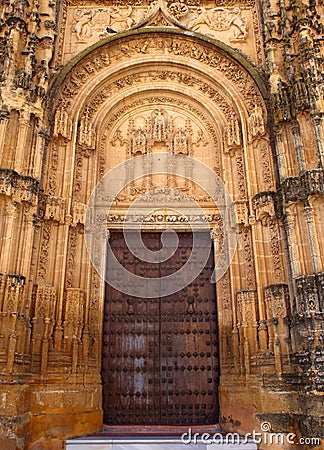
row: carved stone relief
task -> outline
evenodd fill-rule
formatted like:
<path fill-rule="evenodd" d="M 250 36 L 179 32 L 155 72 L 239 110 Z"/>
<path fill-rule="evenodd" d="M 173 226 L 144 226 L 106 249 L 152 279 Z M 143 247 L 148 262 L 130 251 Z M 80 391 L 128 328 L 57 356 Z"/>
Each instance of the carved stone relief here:
<path fill-rule="evenodd" d="M 221 32 L 231 30 L 232 37 L 229 38 L 230 42 L 241 41 L 246 41 L 248 34 L 248 27 L 246 22 L 242 16 L 242 11 L 238 6 L 231 8 L 222 8 L 220 7 L 208 9 L 204 7 L 199 7 L 194 10 L 188 10 L 187 15 L 190 11 L 191 18 L 187 16 L 187 27 L 194 31 L 198 31 L 213 36 L 217 36 L 217 32 Z"/>
<path fill-rule="evenodd" d="M 44 218 L 47 220 L 52 220 L 60 223 L 64 223 L 65 219 L 65 199 L 64 199 L 60 197 L 49 196 L 47 199 Z"/>
<path fill-rule="evenodd" d="M 194 147 L 202 140 L 206 143 L 208 141 L 206 131 L 198 127 L 188 117 L 176 111 L 168 111 L 165 109 L 158 108 L 146 111 L 141 114 L 134 113 L 131 119 L 119 126 L 112 137 L 110 144 L 114 147 L 126 147 L 126 155 L 127 157 L 150 153 L 155 145 L 160 144 L 166 148 L 170 153 L 177 154 L 192 155 Z"/>
<path fill-rule="evenodd" d="M 70 2 L 64 4 L 65 12 L 61 26 L 65 31 L 64 47 L 60 50 L 59 54 L 65 62 L 81 50 L 99 40 L 138 26 L 143 23 L 143 26 L 183 27 L 223 41 L 246 52 L 255 61 L 259 62 L 257 48 L 260 42 L 260 29 L 256 26 L 255 13 L 255 6 L 253 1 L 248 4 L 229 4 L 223 5 L 219 4 L 212 7 L 193 2 L 186 3 L 180 2 L 160 2 L 160 11 L 155 3 L 138 5 L 129 3 L 125 4 L 117 3 L 98 5 L 98 1 L 89 1 L 85 3 Z M 153 15 L 153 19 L 147 20 Z"/>
<path fill-rule="evenodd" d="M 246 287 L 250 289 L 255 288 L 255 283 L 256 285 L 255 279 L 254 258 L 252 252 L 252 243 L 251 228 L 250 226 L 240 225 L 239 228 L 239 234 L 238 249 L 240 252 L 243 263 L 244 271 L 245 274 L 244 279 L 244 283 Z"/>
<path fill-rule="evenodd" d="M 25 430 L 32 446 L 40 428 L 44 437 L 57 437 L 51 415 L 55 408 L 72 416 L 62 427 L 62 435 L 71 436 L 77 431 L 71 422 L 81 424 L 85 433 L 101 428 L 100 345 L 104 284 L 87 262 L 82 233 L 86 206 L 93 186 L 113 164 L 115 155 L 124 161 L 128 157 L 130 170 L 135 156 L 161 150 L 189 155 L 205 162 L 230 185 L 239 224 L 239 249 L 229 270 L 217 284 L 220 325 L 220 351 L 222 363 L 222 405 L 232 425 L 243 432 L 258 428 L 255 412 L 300 415 L 298 421 L 312 411 L 311 425 L 321 416 L 311 407 L 319 403 L 314 393 L 323 390 L 323 337 L 319 321 L 323 311 L 324 277 L 321 266 L 320 240 L 323 188 L 323 127 L 321 90 L 323 58 L 323 2 L 279 4 L 273 1 L 260 7 L 252 0 L 160 0 L 68 0 L 60 3 L 59 10 L 55 1 L 4 1 L 0 9 L 0 79 L 1 83 L 0 132 L 3 149 L 0 176 L 0 202 L 3 232 L 0 283 L 0 362 L 4 375 L 0 394 L 13 432 L 24 433 L 20 423 L 22 411 L 30 411 Z M 167 208 L 136 218 L 148 230 L 174 226 L 179 231 L 187 230 L 188 221 L 202 222 L 203 216 L 186 217 Z M 130 195 L 117 201 L 114 209 L 102 222 L 118 230 L 126 220 L 127 202 L 140 194 L 148 211 L 152 203 L 151 180 L 143 187 L 133 185 Z M 211 227 L 216 256 L 225 237 L 218 212 L 210 206 L 210 198 L 191 191 L 204 210 L 206 225 Z M 185 193 L 172 194 L 161 185 L 154 200 L 167 200 L 174 209 L 184 200 Z M 254 80 L 268 82 L 272 118 L 268 122 L 266 107 Z M 250 65 L 250 73 L 238 61 L 246 55 L 268 73 L 263 77 Z M 84 49 L 83 55 L 57 77 L 62 65 Z M 271 152 L 268 126 L 281 144 Z M 285 172 L 279 159 L 275 185 L 272 160 L 284 156 Z M 303 350 L 298 356 L 288 349 L 294 333 L 294 348 Z M 280 221 L 282 214 L 286 220 L 287 246 Z M 292 400 L 279 399 L 282 387 Z M 266 39 L 265 50 L 260 35 L 264 23 Z M 253 375 L 253 395 L 247 382 L 249 374 Z M 232 47 L 211 45 L 214 38 Z M 292 276 L 285 268 L 285 259 L 291 264 Z M 96 42 L 96 48 L 89 54 L 85 49 Z M 98 259 L 103 254 L 97 242 Z M 274 389 L 279 397 L 273 405 Z M 36 414 L 41 404 L 44 414 Z"/>
<path fill-rule="evenodd" d="M 157 151 L 165 151 L 171 154 L 182 154 L 200 159 L 209 165 L 216 173 L 221 174 L 220 157 L 220 147 L 221 143 L 219 137 L 220 132 L 212 122 L 210 115 L 192 101 L 184 100 L 175 95 L 167 97 L 162 96 L 153 97 L 142 96 L 140 102 L 133 100 L 128 103 L 127 109 L 124 105 L 110 113 L 102 125 L 104 133 L 100 140 L 101 155 L 100 173 L 106 173 L 112 166 L 132 157 Z M 148 178 L 145 183 L 140 182 L 131 182 L 129 191 L 121 193 L 120 199 L 125 198 L 130 199 L 153 188 L 157 189 L 162 181 L 153 176 Z M 194 195 L 197 201 L 206 202 L 211 201 L 203 191 L 187 180 L 178 184 L 174 179 L 172 187 L 188 190 Z M 135 164 L 129 161 L 126 178 L 131 179 Z M 171 173 L 164 182 L 171 188 Z M 111 154 L 111 149 L 119 150 L 108 160 L 106 155 Z M 189 166 L 186 170 L 187 176 L 191 176 Z M 79 185 L 77 178 L 74 185 Z"/>
<path fill-rule="evenodd" d="M 160 88 L 172 90 L 179 84 L 189 88 L 193 88 L 202 93 L 216 105 L 222 112 L 230 124 L 234 122 L 232 128 L 227 131 L 232 135 L 227 137 L 227 141 L 232 145 L 240 142 L 238 119 L 232 105 L 222 92 L 201 79 L 197 76 L 189 75 L 179 67 L 177 71 L 165 70 L 135 71 L 131 75 L 119 76 L 117 80 L 107 80 L 101 89 L 100 93 L 96 93 L 87 100 L 87 107 L 90 117 L 94 116 L 96 112 L 107 100 L 115 94 L 123 90 L 136 85 L 137 89 L 141 86 L 146 89 L 152 83 L 161 82 Z M 171 95 L 170 93 L 165 93 L 165 97 L 151 95 L 148 100 L 152 103 L 162 103 L 168 101 L 178 105 L 180 107 L 184 104 L 184 100 Z M 133 108 L 148 101 L 141 98 L 132 103 Z M 202 113 L 198 111 L 197 106 L 191 105 L 187 102 L 188 108 L 192 111 L 196 110 L 200 117 Z M 127 104 L 123 107 L 129 109 L 129 105 Z"/>
<path fill-rule="evenodd" d="M 133 37 L 125 38 L 118 42 L 112 42 L 94 51 L 71 71 L 61 88 L 61 99 L 70 103 L 75 96 L 88 81 L 115 63 L 119 64 L 132 58 L 135 63 L 137 58 L 143 58 L 143 53 L 138 49 L 145 50 L 145 55 L 180 57 L 190 58 L 207 66 L 215 72 L 215 77 L 224 78 L 234 84 L 244 99 L 250 114 L 252 114 L 256 104 L 260 104 L 256 88 L 250 76 L 238 64 L 207 44 L 196 43 L 193 46 L 191 41 L 185 37 L 166 36 L 162 41 L 158 34 L 150 34 L 146 37 Z M 176 72 L 169 70 L 154 74 L 149 70 L 151 81 L 172 79 L 191 86 L 198 85 L 200 90 L 210 97 L 218 99 L 220 93 L 210 86 L 207 82 L 198 81 L 197 77 L 189 75 L 188 72 L 181 74 L 181 69 Z M 128 75 L 122 80 L 115 80 L 115 86 L 105 88 L 103 93 L 106 97 L 117 88 L 122 88 L 137 83 L 142 80 L 142 76 L 139 73 Z M 146 82 L 150 81 L 147 77 Z"/>
<path fill-rule="evenodd" d="M 86 57 L 83 63 L 78 65 L 68 76 L 61 89 L 61 103 L 64 99 L 68 110 L 68 105 L 84 85 L 92 78 L 117 61 L 121 62 L 132 54 L 134 61 L 138 55 L 138 47 L 145 49 L 147 55 L 165 54 L 190 57 L 208 65 L 218 72 L 220 77 L 226 76 L 231 84 L 233 81 L 244 98 L 251 115 L 253 114 L 255 105 L 260 103 L 256 89 L 247 74 L 232 61 L 228 60 L 211 48 L 206 48 L 200 44 L 193 47 L 185 39 L 181 38 L 159 40 L 150 36 L 146 38 L 127 39 L 125 43 L 121 42 L 118 47 L 114 41 L 109 44 L 109 53 L 106 47 L 96 50 L 92 56 Z M 215 103 L 227 116 L 229 120 L 235 120 L 235 114 L 221 92 L 196 76 L 185 73 L 180 69 L 176 71 L 164 70 L 151 70 L 147 72 L 137 72 L 118 78 L 102 88 L 95 98 L 87 103 L 90 115 L 98 109 L 99 105 L 121 89 L 133 86 L 138 83 L 163 82 L 169 81 L 173 83 L 177 81 L 189 87 L 196 87 Z M 238 132 L 234 129 L 228 131 L 228 141 L 230 145 L 238 143 Z M 63 135 L 67 134 L 63 126 Z"/>
<path fill-rule="evenodd" d="M 249 141 L 251 142 L 265 135 L 266 132 L 264 116 L 264 113 L 261 107 L 255 104 L 254 108 L 253 112 L 252 112 L 247 120 L 247 125 Z"/>
<path fill-rule="evenodd" d="M 138 100 L 136 96 L 129 98 L 127 103 L 111 110 L 104 119 L 101 114 L 100 130 L 98 130 L 99 150 L 99 173 L 103 176 L 111 167 L 128 158 L 141 154 L 149 153 L 157 149 L 174 153 L 181 153 L 200 158 L 211 166 L 216 173 L 221 174 L 220 157 L 220 149 L 221 143 L 220 132 L 212 121 L 211 115 L 192 99 L 182 98 L 174 94 L 168 96 L 160 95 L 153 97 L 142 94 Z M 84 180 L 88 175 L 86 171 L 88 166 L 83 158 L 96 157 L 95 151 L 85 152 L 83 147 L 78 144 L 77 151 L 74 180 L 74 199 L 76 203 L 81 205 L 87 203 L 87 195 L 84 190 Z M 75 207 L 73 207 L 72 216 L 72 224 L 81 220 L 76 217 Z M 201 201 L 206 201 L 206 195 L 202 195 Z M 90 102 L 88 108 L 92 108 L 93 102 Z"/>

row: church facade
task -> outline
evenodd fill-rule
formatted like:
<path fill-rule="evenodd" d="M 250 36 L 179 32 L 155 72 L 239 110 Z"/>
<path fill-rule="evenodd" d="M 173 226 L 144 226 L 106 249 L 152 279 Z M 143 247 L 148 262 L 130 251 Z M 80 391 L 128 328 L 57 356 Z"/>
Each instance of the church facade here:
<path fill-rule="evenodd" d="M 320 0 L 201 0 L 159 1 L 87 0 L 29 1 L 3 2 L 0 8 L 0 148 L 0 222 L 1 226 L 0 257 L 0 447 L 17 449 L 58 448 L 68 438 L 100 430 L 105 425 L 199 425 L 219 423 L 222 430 L 242 433 L 260 431 L 266 422 L 274 433 L 294 433 L 298 438 L 323 438 L 324 351 L 323 346 L 324 282 L 323 215 L 324 204 L 323 25 L 324 6 Z M 89 257 L 85 240 L 85 226 L 90 195 L 106 174 L 120 164 L 123 174 L 111 182 L 121 186 L 94 242 L 96 257 L 107 264 L 104 242 L 110 242 L 118 259 L 130 268 L 138 263 L 126 253 L 122 233 L 130 204 L 140 197 L 150 204 L 149 193 L 155 189 L 157 204 L 143 209 L 145 242 L 154 250 L 162 231 L 170 226 L 178 232 L 180 249 L 176 261 L 188 252 L 190 238 L 187 221 L 177 209 L 185 197 L 193 197 L 206 218 L 213 251 L 201 276 L 180 294 L 148 302 L 113 290 L 102 278 Z M 217 259 L 229 236 L 211 196 L 193 183 L 199 177 L 194 160 L 204 164 L 217 175 L 226 188 L 236 214 L 236 249 L 222 274 L 217 278 Z M 164 178 L 150 173 L 160 169 L 156 154 L 168 154 Z M 179 194 L 167 199 L 170 209 L 157 207 L 167 188 Z M 160 265 L 155 273 L 149 265 L 143 271 L 153 278 L 170 268 Z M 212 289 L 205 284 L 216 265 L 216 281 Z M 183 157 L 180 169 L 170 156 Z M 286 443 L 279 448 L 295 448 Z M 138 178 L 145 165 L 144 178 Z M 177 170 L 184 174 L 177 180 Z"/>

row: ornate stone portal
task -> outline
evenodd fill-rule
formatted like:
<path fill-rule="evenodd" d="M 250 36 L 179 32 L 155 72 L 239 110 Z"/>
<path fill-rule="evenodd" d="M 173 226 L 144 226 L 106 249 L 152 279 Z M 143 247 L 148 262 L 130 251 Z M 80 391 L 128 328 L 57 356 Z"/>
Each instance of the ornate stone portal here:
<path fill-rule="evenodd" d="M 323 5 L 296 3 L 278 5 L 274 2 L 265 5 L 248 1 L 129 2 L 71 1 L 57 3 L 18 2 L 1 5 L 0 34 L 1 97 L 0 124 L 1 159 L 0 180 L 1 233 L 0 316 L 1 423 L 0 442 L 6 448 L 37 448 L 45 438 L 54 449 L 60 440 L 102 428 L 102 386 L 100 378 L 104 284 L 89 261 L 84 241 L 84 214 L 92 190 L 103 175 L 119 163 L 129 161 L 124 183 L 136 173 L 135 157 L 160 151 L 190 156 L 205 163 L 220 176 L 234 201 L 238 223 L 238 247 L 231 265 L 216 285 L 220 350 L 220 412 L 222 429 L 242 432 L 259 431 L 262 421 L 270 422 L 274 432 L 296 432 L 297 437 L 319 437 L 323 427 L 320 396 L 323 391 L 323 249 L 321 244 L 323 201 L 323 135 L 322 56 Z M 154 188 L 175 187 L 196 199 L 208 219 L 217 252 L 226 237 L 217 211 L 207 194 L 193 184 L 175 179 L 149 176 L 144 183 L 131 183 L 116 199 L 113 210 L 107 219 L 108 230 L 121 228 L 130 201 Z M 180 231 L 188 230 L 184 218 L 173 211 L 162 210 L 147 217 L 147 229 L 159 230 L 171 223 Z M 190 165 L 183 170 L 190 175 Z"/>

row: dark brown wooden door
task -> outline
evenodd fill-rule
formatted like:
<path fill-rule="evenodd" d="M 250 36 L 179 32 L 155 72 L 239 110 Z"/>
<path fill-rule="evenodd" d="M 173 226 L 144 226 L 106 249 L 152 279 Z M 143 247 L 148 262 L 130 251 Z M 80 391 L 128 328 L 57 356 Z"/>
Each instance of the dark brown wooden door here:
<path fill-rule="evenodd" d="M 102 367 L 104 423 L 126 425 L 136 424 L 157 425 L 176 425 L 209 424 L 218 422 L 219 407 L 218 402 L 219 367 L 217 320 L 215 293 L 215 284 L 210 282 L 214 266 L 213 252 L 211 250 L 208 262 L 198 277 L 184 289 L 170 296 L 150 298 L 138 298 L 126 295 L 116 290 L 107 284 L 105 300 Z M 159 278 L 177 271 L 187 260 L 192 250 L 192 235 L 188 233 L 178 233 L 179 243 L 177 251 L 170 259 L 161 263 L 144 263 L 136 258 L 128 249 L 121 233 L 111 233 L 110 244 L 113 252 L 127 270 L 145 277 Z M 160 233 L 145 233 L 142 238 L 146 246 L 153 251 L 161 248 Z M 200 233 L 199 245 L 210 247 L 210 236 L 206 233 Z"/>

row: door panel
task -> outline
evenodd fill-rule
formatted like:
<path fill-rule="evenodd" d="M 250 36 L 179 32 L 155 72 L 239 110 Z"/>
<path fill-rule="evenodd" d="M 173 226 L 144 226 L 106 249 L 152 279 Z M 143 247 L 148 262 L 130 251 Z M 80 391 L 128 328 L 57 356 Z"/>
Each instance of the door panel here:
<path fill-rule="evenodd" d="M 209 282 L 214 268 L 213 253 L 211 250 L 208 261 L 201 273 L 195 280 L 182 290 L 170 296 L 143 299 L 122 294 L 107 284 L 106 289 L 102 373 L 104 393 L 104 423 L 109 424 L 163 424 L 176 425 L 209 424 L 218 422 L 218 401 L 217 394 L 219 379 L 219 369 L 215 291 L 215 285 Z M 160 278 L 177 271 L 188 259 L 192 250 L 192 235 L 188 233 L 178 233 L 179 245 L 172 257 L 161 263 L 144 263 L 129 252 L 121 233 L 111 233 L 110 245 L 115 255 L 127 270 L 142 276 Z M 161 248 L 160 233 L 145 233 L 142 238 L 146 246 L 153 251 Z M 200 233 L 199 245 L 210 247 L 210 238 L 208 233 Z"/>

